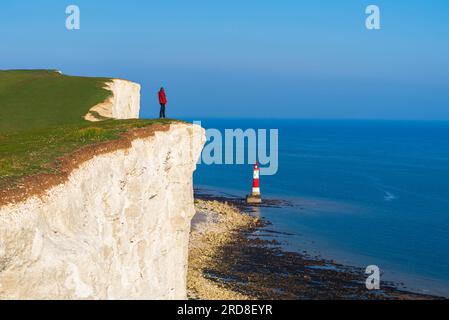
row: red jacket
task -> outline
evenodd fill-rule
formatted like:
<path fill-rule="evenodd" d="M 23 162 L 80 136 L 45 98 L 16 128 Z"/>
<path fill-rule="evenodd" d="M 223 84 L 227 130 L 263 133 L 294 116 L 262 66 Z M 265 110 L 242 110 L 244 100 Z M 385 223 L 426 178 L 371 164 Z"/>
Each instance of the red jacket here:
<path fill-rule="evenodd" d="M 159 100 L 160 104 L 164 104 L 163 105 L 167 104 L 167 100 L 166 95 L 164 90 L 160 90 L 159 93 Z"/>

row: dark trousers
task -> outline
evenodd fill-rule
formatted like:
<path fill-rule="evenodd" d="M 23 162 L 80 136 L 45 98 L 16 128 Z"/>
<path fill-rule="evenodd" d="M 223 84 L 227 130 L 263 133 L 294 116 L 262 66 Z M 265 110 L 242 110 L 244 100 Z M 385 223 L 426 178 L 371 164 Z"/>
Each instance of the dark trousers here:
<path fill-rule="evenodd" d="M 160 114 L 160 118 L 164 118 L 166 117 L 165 114 L 165 104 L 161 104 Z"/>

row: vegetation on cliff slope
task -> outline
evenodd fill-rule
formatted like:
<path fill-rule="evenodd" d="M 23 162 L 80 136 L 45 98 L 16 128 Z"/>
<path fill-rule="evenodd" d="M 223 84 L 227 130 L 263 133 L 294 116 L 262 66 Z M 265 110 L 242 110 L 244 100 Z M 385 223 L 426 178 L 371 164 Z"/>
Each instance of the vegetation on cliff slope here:
<path fill-rule="evenodd" d="M 102 122 L 92 123 L 87 121 L 83 118 L 92 106 L 102 102 L 112 93 L 103 87 L 109 79 L 66 76 L 55 71 L 43 70 L 14 70 L 10 71 L 0 71 L 0 188 L 13 186 L 16 181 L 25 176 L 41 172 L 48 172 L 55 169 L 49 165 L 60 157 L 86 145 L 119 138 L 120 134 L 131 128 L 147 126 L 162 121 L 158 120 L 107 120 Z"/>

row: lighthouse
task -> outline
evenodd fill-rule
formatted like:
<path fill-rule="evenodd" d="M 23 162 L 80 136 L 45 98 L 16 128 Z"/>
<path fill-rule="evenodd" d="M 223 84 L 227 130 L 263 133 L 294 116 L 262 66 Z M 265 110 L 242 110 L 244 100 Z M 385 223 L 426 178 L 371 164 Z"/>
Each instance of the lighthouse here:
<path fill-rule="evenodd" d="M 252 190 L 251 194 L 247 196 L 247 200 L 246 198 L 248 204 L 258 204 L 262 203 L 262 201 L 260 189 L 260 169 L 258 163 L 256 162 L 254 166 L 253 175 L 253 181 Z"/>

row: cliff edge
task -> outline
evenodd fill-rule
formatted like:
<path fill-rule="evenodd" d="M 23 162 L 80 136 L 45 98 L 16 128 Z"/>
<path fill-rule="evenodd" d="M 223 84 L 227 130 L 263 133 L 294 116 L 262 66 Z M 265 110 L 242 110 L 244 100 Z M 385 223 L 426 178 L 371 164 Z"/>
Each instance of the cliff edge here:
<path fill-rule="evenodd" d="M 177 122 L 137 126 L 129 130 L 120 138 L 73 153 L 67 157 L 75 164 L 66 171 L 61 170 L 59 183 L 45 185 L 45 189 L 38 193 L 31 193 L 19 200 L 0 204 L 0 299 L 185 299 L 188 246 L 191 219 L 194 215 L 193 186 L 192 177 L 205 140 L 204 130 L 199 126 Z M 136 105 L 130 101 L 126 101 L 121 105 Z M 26 184 L 15 189 L 27 188 Z"/>
<path fill-rule="evenodd" d="M 135 119 L 139 118 L 140 104 L 140 85 L 126 80 L 118 79 L 112 79 L 108 82 L 107 82 L 104 88 L 113 94 L 103 102 L 98 104 L 91 108 L 84 118 L 89 121 L 94 122 L 101 121 L 105 119 Z"/>

